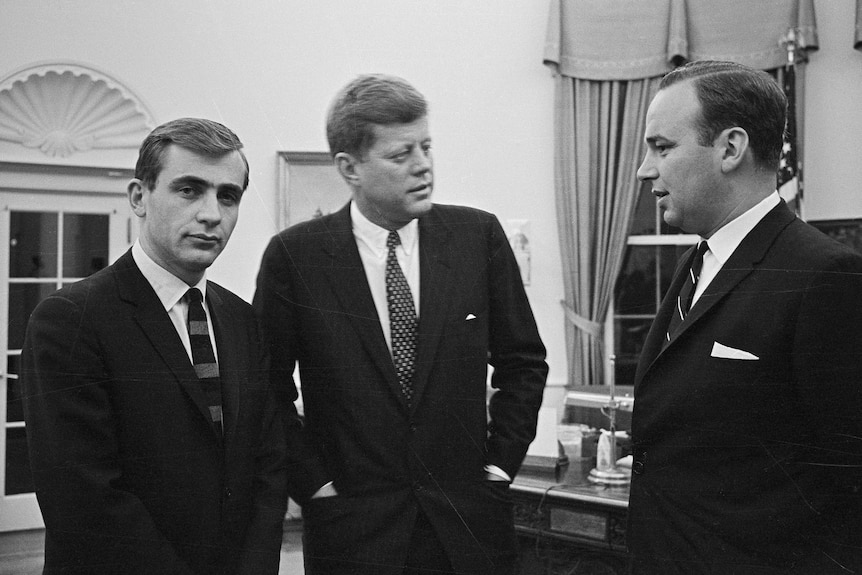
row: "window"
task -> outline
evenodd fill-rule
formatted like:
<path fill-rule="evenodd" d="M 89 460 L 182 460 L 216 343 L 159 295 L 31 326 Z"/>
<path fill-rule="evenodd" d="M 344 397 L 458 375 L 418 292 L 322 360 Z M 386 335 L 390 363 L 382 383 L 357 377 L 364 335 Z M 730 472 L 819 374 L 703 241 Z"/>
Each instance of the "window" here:
<path fill-rule="evenodd" d="M 615 356 L 615 383 L 621 385 L 633 385 L 637 363 L 648 331 L 657 313 L 659 305 L 672 279 L 677 260 L 690 246 L 698 241 L 698 235 L 687 234 L 666 224 L 663 220 L 657 207 L 655 197 L 650 193 L 651 183 L 646 181 L 642 186 L 627 242 L 622 269 L 618 278 L 612 303 L 608 316 L 606 349 L 612 349 Z"/>

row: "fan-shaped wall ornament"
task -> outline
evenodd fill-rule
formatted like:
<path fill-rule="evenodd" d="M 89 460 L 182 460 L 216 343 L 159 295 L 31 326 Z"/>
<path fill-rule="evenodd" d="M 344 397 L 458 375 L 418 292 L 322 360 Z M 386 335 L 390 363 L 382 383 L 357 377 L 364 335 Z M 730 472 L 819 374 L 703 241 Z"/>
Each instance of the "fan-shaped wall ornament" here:
<path fill-rule="evenodd" d="M 74 153 L 94 149 L 125 148 L 137 148 L 145 136 L 154 126 L 151 115 L 137 97 L 121 84 L 103 73 L 77 64 L 47 64 L 23 69 L 0 80 L 0 140 L 15 142 L 30 148 L 37 148 L 50 157 L 67 157 Z"/>

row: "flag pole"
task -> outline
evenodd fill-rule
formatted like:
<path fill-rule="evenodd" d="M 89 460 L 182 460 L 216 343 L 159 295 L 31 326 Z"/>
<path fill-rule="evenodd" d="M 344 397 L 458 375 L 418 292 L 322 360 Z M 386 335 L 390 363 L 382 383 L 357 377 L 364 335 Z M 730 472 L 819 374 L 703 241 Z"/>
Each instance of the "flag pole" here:
<path fill-rule="evenodd" d="M 798 140 L 797 119 L 796 77 L 795 70 L 796 65 L 800 60 L 800 37 L 798 29 L 790 28 L 785 36 L 781 41 L 787 52 L 787 58 L 784 69 L 783 87 L 788 106 L 785 138 L 779 170 L 777 176 L 777 187 L 782 197 L 791 204 L 796 214 L 802 217 L 803 189 L 803 182 L 802 165 Z"/>

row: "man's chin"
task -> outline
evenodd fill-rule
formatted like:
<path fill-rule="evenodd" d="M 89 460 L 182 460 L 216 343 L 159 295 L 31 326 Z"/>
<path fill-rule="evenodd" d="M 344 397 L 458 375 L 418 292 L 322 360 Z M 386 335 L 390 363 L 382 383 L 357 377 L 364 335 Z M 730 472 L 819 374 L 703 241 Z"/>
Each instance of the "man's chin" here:
<path fill-rule="evenodd" d="M 410 210 L 412 217 L 418 217 L 426 214 L 433 208 L 433 203 L 430 197 L 421 200 L 412 205 Z"/>
<path fill-rule="evenodd" d="M 220 247 L 207 250 L 197 250 L 195 254 L 187 261 L 186 266 L 187 268 L 202 272 L 211 266 L 215 261 L 221 252 Z"/>

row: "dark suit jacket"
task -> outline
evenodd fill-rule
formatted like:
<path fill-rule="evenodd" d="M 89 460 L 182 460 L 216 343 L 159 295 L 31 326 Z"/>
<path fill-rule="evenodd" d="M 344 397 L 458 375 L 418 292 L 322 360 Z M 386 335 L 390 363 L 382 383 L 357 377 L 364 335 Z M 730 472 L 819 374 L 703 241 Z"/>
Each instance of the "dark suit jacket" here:
<path fill-rule="evenodd" d="M 669 573 L 781 573 L 845 573 L 838 564 L 860 569 L 862 552 L 862 479 L 862 257 L 796 218 L 782 202 L 749 233 L 690 311 L 678 335 L 664 347 L 663 339 L 684 270 L 679 268 L 645 343 L 636 378 L 633 423 L 634 457 L 628 540 L 640 572 Z M 713 350 L 716 344 L 748 352 L 760 359 L 730 359 Z"/>
<path fill-rule="evenodd" d="M 22 361 L 25 414 L 36 492 L 46 526 L 45 573 L 277 573 L 286 496 L 284 484 L 284 431 L 266 382 L 266 357 L 251 306 L 221 287 L 208 282 L 207 296 L 217 343 L 223 393 L 225 437 L 211 426 L 205 396 L 177 332 L 155 293 L 127 252 L 114 265 L 48 297 L 35 309 L 28 326 Z"/>
<path fill-rule="evenodd" d="M 510 570 L 514 551 L 513 519 L 506 482 L 484 481 L 484 464 L 495 464 L 514 477 L 532 440 L 547 373 L 545 354 L 513 255 L 498 220 L 490 214 L 469 208 L 437 205 L 419 221 L 420 301 L 418 351 L 412 410 L 408 408 L 402 396 L 353 234 L 348 204 L 337 213 L 294 226 L 273 238 L 264 255 L 254 302 L 272 347 L 272 382 L 280 388 L 282 400 L 287 407 L 298 397 L 290 376 L 298 360 L 306 422 L 304 438 L 307 456 L 294 477 L 295 495 L 303 505 L 306 534 L 306 563 L 312 572 L 353 572 L 400 573 L 417 510 L 421 506 L 448 550 L 451 562 L 460 573 L 488 573 L 505 555 Z M 307 501 L 310 494 L 331 479 L 341 496 Z M 497 390 L 486 409 L 487 363 L 494 366 L 492 384 Z M 323 560 L 340 558 L 347 563 L 335 567 Z"/>

